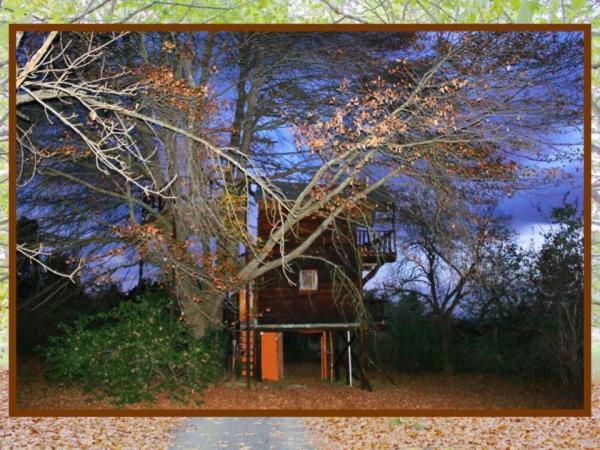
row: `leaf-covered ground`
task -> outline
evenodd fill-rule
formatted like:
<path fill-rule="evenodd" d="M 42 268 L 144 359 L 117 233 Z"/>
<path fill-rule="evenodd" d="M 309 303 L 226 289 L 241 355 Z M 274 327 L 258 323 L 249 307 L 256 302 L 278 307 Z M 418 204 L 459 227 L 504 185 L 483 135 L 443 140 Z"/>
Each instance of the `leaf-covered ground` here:
<path fill-rule="evenodd" d="M 374 391 L 370 392 L 362 390 L 357 387 L 350 388 L 341 383 L 325 383 L 320 380 L 319 367 L 306 364 L 301 366 L 291 366 L 283 382 L 262 382 L 249 391 L 242 380 L 228 382 L 205 390 L 203 394 L 190 393 L 188 403 L 177 403 L 164 394 L 159 395 L 154 403 L 139 403 L 127 406 L 127 408 L 195 408 L 222 409 L 361 409 L 501 408 L 569 408 L 580 407 L 578 396 L 554 384 L 527 382 L 515 378 L 490 375 L 457 375 L 450 377 L 442 374 L 416 375 L 397 374 L 393 376 L 398 388 L 373 374 Z M 17 401 L 19 406 L 26 408 L 115 408 L 107 399 L 98 400 L 96 393 L 85 393 L 76 386 L 47 383 L 41 375 L 43 368 L 38 364 L 29 366 L 26 371 L 20 372 Z M 202 402 L 199 406 L 197 400 Z"/>
<path fill-rule="evenodd" d="M 600 386 L 596 385 L 594 389 L 593 401 L 596 417 L 591 418 L 304 418 L 304 426 L 308 431 L 307 442 L 314 442 L 316 448 L 331 449 L 343 448 L 349 449 L 444 448 L 590 448 L 600 448 Z M 176 429 L 183 429 L 179 419 L 157 418 L 7 418 L 7 373 L 3 371 L 0 375 L 0 448 L 150 448 L 155 449 L 168 448 L 174 441 Z M 220 387 L 208 393 L 208 399 L 213 407 L 219 396 L 226 392 L 233 397 L 220 400 L 228 404 L 247 396 L 246 390 L 240 385 L 236 387 L 228 386 L 225 392 Z M 67 402 L 69 394 L 80 396 L 71 399 L 81 406 L 85 405 L 84 396 L 73 388 L 69 390 L 53 387 L 46 391 L 49 401 Z M 293 399 L 290 403 L 295 403 L 308 393 L 317 394 L 314 389 L 291 384 L 285 389 L 279 389 L 278 399 L 284 391 Z M 265 392 L 277 392 L 272 386 L 259 393 L 259 397 L 265 402 L 269 399 Z M 195 423 L 201 428 L 199 432 L 204 433 L 205 422 L 198 419 Z M 335 395 L 328 394 L 326 398 L 319 400 L 325 403 L 331 401 Z M 96 407 L 107 407 L 107 403 L 95 402 Z M 294 390 L 299 395 L 289 395 Z M 240 395 L 231 395 L 234 390 Z M 56 396 L 59 391 L 64 397 Z"/>
<path fill-rule="evenodd" d="M 305 419 L 305 425 L 319 449 L 371 449 L 440 448 L 549 449 L 600 449 L 600 411 L 594 410 L 594 417 L 578 418 L 414 418 L 314 418 Z M 594 401 L 596 408 L 600 408 L 600 386 L 594 386 Z"/>
<path fill-rule="evenodd" d="M 592 400 L 593 416 L 580 418 L 560 417 L 532 417 L 478 418 L 472 417 L 456 418 L 308 418 L 303 421 L 317 447 L 325 450 L 342 448 L 347 449 L 359 449 L 450 448 L 540 449 L 600 449 L 600 384 L 596 383 L 592 390 Z"/>
<path fill-rule="evenodd" d="M 8 417 L 8 372 L 4 370 L 0 372 L 0 449 L 40 449 L 44 448 L 67 449 L 75 448 L 80 449 L 92 448 L 113 449 L 169 449 L 174 439 L 173 431 L 182 419 L 166 418 L 90 418 L 83 417 L 75 418 L 44 418 Z"/>

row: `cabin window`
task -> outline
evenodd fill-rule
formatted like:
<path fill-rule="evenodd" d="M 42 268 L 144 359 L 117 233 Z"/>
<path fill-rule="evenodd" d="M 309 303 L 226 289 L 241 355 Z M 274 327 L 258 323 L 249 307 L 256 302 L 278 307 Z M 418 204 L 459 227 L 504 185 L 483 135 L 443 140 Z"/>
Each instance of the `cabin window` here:
<path fill-rule="evenodd" d="M 301 291 L 318 291 L 318 277 L 317 270 L 300 270 L 299 289 Z"/>

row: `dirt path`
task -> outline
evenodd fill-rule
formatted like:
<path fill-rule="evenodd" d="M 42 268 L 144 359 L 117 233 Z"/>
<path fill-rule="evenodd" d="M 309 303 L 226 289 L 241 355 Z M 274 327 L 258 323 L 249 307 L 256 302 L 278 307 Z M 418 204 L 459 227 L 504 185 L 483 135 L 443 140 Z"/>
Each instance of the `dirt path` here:
<path fill-rule="evenodd" d="M 195 449 L 277 450 L 310 450 L 314 448 L 310 443 L 308 435 L 301 420 L 296 418 L 261 418 L 250 417 L 246 418 L 192 418 L 187 420 L 176 432 L 175 442 L 171 448 L 172 450 Z"/>

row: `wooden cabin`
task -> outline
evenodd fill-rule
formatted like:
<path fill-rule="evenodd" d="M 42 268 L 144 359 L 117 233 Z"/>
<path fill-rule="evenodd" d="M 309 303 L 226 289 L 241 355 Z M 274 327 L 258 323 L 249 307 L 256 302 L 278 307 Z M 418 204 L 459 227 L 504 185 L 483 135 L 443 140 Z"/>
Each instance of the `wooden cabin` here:
<path fill-rule="evenodd" d="M 318 336 L 321 346 L 321 379 L 333 381 L 339 379 L 341 366 L 345 368 L 347 383 L 351 384 L 354 377 L 360 379 L 362 388 L 370 388 L 365 370 L 364 339 L 365 327 L 377 321 L 364 303 L 362 294 L 364 284 L 373 277 L 382 265 L 396 260 L 395 208 L 391 198 L 384 189 L 378 189 L 368 196 L 359 215 L 341 217 L 320 235 L 302 256 L 291 261 L 287 272 L 281 267 L 271 270 L 248 286 L 239 296 L 239 334 L 235 345 L 240 372 L 248 380 L 281 380 L 285 377 L 284 338 L 286 333 L 308 333 Z M 290 252 L 322 224 L 322 216 L 317 214 L 301 221 L 298 227 L 286 237 L 286 252 Z M 258 214 L 257 237 L 266 240 L 272 229 L 272 213 L 268 202 L 263 201 L 258 192 L 257 205 Z M 288 199 L 295 199 L 304 188 L 303 184 L 279 184 L 278 186 Z M 275 248 L 272 255 L 278 257 L 280 249 Z"/>

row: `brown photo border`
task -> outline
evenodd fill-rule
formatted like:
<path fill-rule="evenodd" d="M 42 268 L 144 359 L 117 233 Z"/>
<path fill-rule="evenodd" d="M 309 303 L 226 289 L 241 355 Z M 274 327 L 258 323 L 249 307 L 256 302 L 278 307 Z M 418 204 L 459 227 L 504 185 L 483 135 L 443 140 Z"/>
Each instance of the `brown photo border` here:
<path fill-rule="evenodd" d="M 319 416 L 372 417 L 379 416 L 396 417 L 400 416 L 429 417 L 441 416 L 486 417 L 534 416 L 543 417 L 555 416 L 576 417 L 591 416 L 591 305 L 591 97 L 591 24 L 374 24 L 9 24 L 9 259 L 9 416 L 31 417 L 36 416 L 58 417 L 63 416 L 77 417 L 86 416 L 105 417 L 109 416 L 130 417 L 185 417 L 189 416 L 212 417 L 265 416 L 296 417 Z M 582 32 L 584 40 L 584 108 L 583 114 L 584 132 L 584 365 L 583 407 L 575 409 L 542 408 L 434 409 L 304 409 L 300 410 L 278 409 L 113 409 L 21 408 L 16 405 L 17 378 L 16 361 L 16 213 L 16 91 L 16 32 L 47 32 L 51 31 L 94 32 L 168 32 L 173 31 L 184 32 L 220 31 L 239 32 L 243 31 L 284 32 L 425 32 L 429 31 L 536 32 L 552 31 Z"/>

